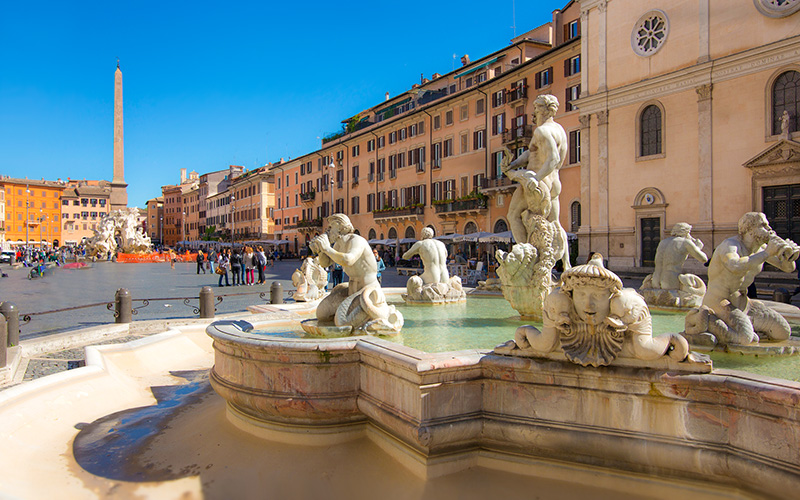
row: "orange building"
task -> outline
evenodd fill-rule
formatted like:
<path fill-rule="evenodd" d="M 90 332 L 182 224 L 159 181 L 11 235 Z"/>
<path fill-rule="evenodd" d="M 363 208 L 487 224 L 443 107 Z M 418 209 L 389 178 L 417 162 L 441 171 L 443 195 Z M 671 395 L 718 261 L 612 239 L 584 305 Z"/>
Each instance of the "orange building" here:
<path fill-rule="evenodd" d="M 5 178 L 0 179 L 0 188 L 4 190 L 5 206 L 5 237 L 7 245 L 16 246 L 22 246 L 27 243 L 34 246 L 58 246 L 62 244 L 61 231 L 61 197 L 67 183 L 60 180 L 54 181 Z"/>
<path fill-rule="evenodd" d="M 580 128 L 577 111 L 571 104 L 580 95 L 580 11 L 578 2 L 569 2 L 563 10 L 554 11 L 553 21 L 513 39 L 511 45 L 472 62 L 465 56 L 459 69 L 443 75 L 437 73 L 415 85 L 410 90 L 345 120 L 343 132 L 323 138 L 321 149 L 271 168 L 276 175 L 276 219 L 280 221 L 276 234 L 283 240 L 299 240 L 300 247 L 322 229 L 324 217 L 337 211 L 348 215 L 359 233 L 370 239 L 418 238 L 424 226 L 432 227 L 437 235 L 483 231 L 501 232 L 509 229 L 506 217 L 510 195 L 516 187 L 498 170 L 506 148 L 516 155 L 526 150 L 533 131 L 530 118 L 536 96 L 550 93 L 559 98 L 560 108 L 556 120 L 565 127 L 570 139 L 570 159 L 562 171 L 561 224 L 573 233 L 580 225 L 580 209 L 573 213 L 569 206 L 580 199 Z"/>

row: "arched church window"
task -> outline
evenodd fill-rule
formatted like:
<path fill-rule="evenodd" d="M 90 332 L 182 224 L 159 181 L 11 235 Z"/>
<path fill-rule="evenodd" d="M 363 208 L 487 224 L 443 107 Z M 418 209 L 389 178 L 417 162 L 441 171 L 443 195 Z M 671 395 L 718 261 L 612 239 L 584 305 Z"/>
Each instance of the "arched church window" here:
<path fill-rule="evenodd" d="M 570 232 L 577 233 L 581 225 L 581 205 L 579 201 L 574 201 L 571 205 L 571 221 Z"/>
<path fill-rule="evenodd" d="M 662 116 L 661 109 L 655 105 L 648 105 L 642 112 L 640 118 L 640 156 L 648 156 L 662 154 Z"/>
<path fill-rule="evenodd" d="M 787 71 L 779 76 L 774 82 L 772 90 L 772 134 L 777 135 L 782 133 L 782 118 L 785 110 L 788 115 L 788 132 L 793 132 L 798 131 L 798 116 L 800 113 L 800 72 L 794 71 Z"/>

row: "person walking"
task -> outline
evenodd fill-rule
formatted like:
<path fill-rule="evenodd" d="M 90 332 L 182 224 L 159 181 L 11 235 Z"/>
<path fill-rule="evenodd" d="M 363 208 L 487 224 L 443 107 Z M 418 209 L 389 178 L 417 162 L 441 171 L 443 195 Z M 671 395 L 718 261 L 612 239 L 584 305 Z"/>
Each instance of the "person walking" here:
<path fill-rule="evenodd" d="M 175 269 L 176 254 L 175 253 L 172 249 L 170 249 L 168 255 L 168 260 L 170 261 L 171 265 L 171 269 Z"/>
<path fill-rule="evenodd" d="M 215 264 L 218 260 L 218 256 L 217 253 L 213 247 L 209 252 L 208 255 L 208 262 L 210 270 L 212 274 L 215 273 Z"/>
<path fill-rule="evenodd" d="M 263 284 L 265 281 L 265 268 L 267 263 L 267 259 L 264 251 L 262 246 L 258 245 L 256 253 L 256 257 L 258 273 L 258 284 Z"/>
<path fill-rule="evenodd" d="M 379 284 L 382 284 L 382 271 L 386 270 L 386 265 L 376 249 L 373 249 L 373 253 L 377 263 L 377 280 Z"/>
<path fill-rule="evenodd" d="M 239 286 L 242 284 L 241 275 L 240 275 L 242 268 L 242 256 L 238 250 L 234 250 L 231 254 L 230 260 L 231 270 L 232 276 L 233 286 Z"/>
<path fill-rule="evenodd" d="M 256 263 L 256 259 L 252 247 L 248 246 L 245 249 L 245 254 L 243 258 L 245 270 L 245 281 L 248 286 L 252 286 L 254 282 L 254 274 Z"/>
<path fill-rule="evenodd" d="M 230 262 L 228 257 L 224 250 L 219 253 L 217 264 L 218 266 L 217 274 L 219 274 L 219 279 L 218 286 L 230 286 L 228 278 L 228 270 L 230 266 Z M 221 284 L 224 276 L 225 281 L 225 285 Z"/>
<path fill-rule="evenodd" d="M 202 250 L 198 250 L 197 256 L 196 258 L 197 266 L 197 270 L 196 274 L 200 275 L 199 274 L 202 269 L 203 274 L 206 274 L 205 263 L 205 257 Z"/>

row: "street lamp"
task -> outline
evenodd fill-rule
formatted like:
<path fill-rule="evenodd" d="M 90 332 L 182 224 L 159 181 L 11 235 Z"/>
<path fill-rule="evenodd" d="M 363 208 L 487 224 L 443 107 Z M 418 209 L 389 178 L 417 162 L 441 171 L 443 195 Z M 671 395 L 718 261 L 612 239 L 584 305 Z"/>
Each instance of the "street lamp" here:
<path fill-rule="evenodd" d="M 162 216 L 158 218 L 160 223 L 159 226 L 159 243 L 162 248 L 163 246 L 163 216 Z"/>
<path fill-rule="evenodd" d="M 181 225 L 182 229 L 182 241 L 185 246 L 185 217 L 186 213 L 184 210 L 182 213 Z"/>
<path fill-rule="evenodd" d="M 334 175 L 336 171 L 336 166 L 333 160 L 329 166 L 331 169 L 330 180 L 331 200 L 330 213 L 327 215 L 333 215 L 334 211 Z"/>
<path fill-rule="evenodd" d="M 43 223 L 46 219 L 46 216 L 40 208 L 40 217 L 37 219 L 39 223 L 40 231 L 40 249 L 44 249 L 43 242 L 42 230 L 43 228 Z"/>

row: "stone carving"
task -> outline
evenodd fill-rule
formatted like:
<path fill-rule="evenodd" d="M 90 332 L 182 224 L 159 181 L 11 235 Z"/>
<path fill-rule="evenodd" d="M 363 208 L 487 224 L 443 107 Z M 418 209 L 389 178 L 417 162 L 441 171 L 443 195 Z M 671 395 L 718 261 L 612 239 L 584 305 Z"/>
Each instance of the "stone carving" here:
<path fill-rule="evenodd" d="M 794 271 L 796 261 L 800 255 L 800 247 L 795 242 L 781 238 L 773 232 L 763 212 L 748 212 L 741 217 L 738 224 L 738 235 L 726 239 L 715 250 L 710 261 L 708 286 L 701 306 L 690 311 L 686 317 L 684 334 L 691 343 L 699 345 L 746 345 L 764 341 L 782 341 L 789 338 L 791 331 L 788 322 L 778 313 L 757 300 L 748 298 L 746 292 L 766 262 L 786 272 Z"/>
<path fill-rule="evenodd" d="M 706 290 L 704 282 L 696 275 L 687 273 L 681 274 L 683 263 L 689 255 L 704 264 L 708 259 L 707 255 L 702 251 L 703 245 L 702 241 L 690 235 L 691 227 L 688 223 L 677 223 L 673 228 L 670 237 L 663 240 L 659 243 L 656 252 L 654 273 L 647 276 L 644 280 L 640 291 L 648 304 L 663 307 L 691 308 L 700 306 Z"/>
<path fill-rule="evenodd" d="M 150 250 L 151 240 L 139 226 L 138 219 L 139 213 L 138 208 L 127 208 L 119 210 L 113 210 L 98 223 L 95 233 L 86 243 L 88 255 L 98 259 L 107 259 L 118 252 L 127 253 L 145 253 Z"/>
<path fill-rule="evenodd" d="M 688 342 L 678 334 L 666 334 L 654 337 L 649 309 L 643 299 L 635 290 L 623 288 L 621 278 L 603 267 L 602 256 L 596 253 L 590 263 L 574 267 L 563 273 L 558 287 L 549 294 L 544 302 L 543 327 L 541 331 L 531 325 L 521 326 L 516 330 L 515 339 L 497 347 L 494 353 L 501 354 L 548 357 L 550 353 L 561 352 L 572 362 L 583 365 L 601 366 L 611 364 L 616 358 L 632 358 L 645 361 L 652 361 L 666 356 L 678 362 L 689 359 Z"/>
<path fill-rule="evenodd" d="M 330 294 L 321 301 L 316 310 L 316 319 L 306 320 L 301 323 L 304 330 L 311 335 L 335 336 L 378 333 L 383 334 L 393 334 L 399 332 L 404 322 L 402 315 L 393 306 L 388 304 L 377 279 L 377 263 L 366 239 L 355 233 L 349 218 L 343 214 L 334 214 L 328 218 L 329 226 L 328 232 L 316 237 L 309 244 L 311 251 L 318 255 L 319 266 L 327 267 L 335 263 L 340 264 L 349 277 L 349 281 L 336 286 Z"/>
<path fill-rule="evenodd" d="M 327 272 L 323 267 L 319 265 L 317 257 L 307 257 L 299 269 L 295 270 L 292 276 L 292 282 L 296 289 L 292 296 L 295 301 L 303 302 L 316 300 L 322 297 L 325 293 L 325 287 L 328 281 Z"/>
<path fill-rule="evenodd" d="M 789 139 L 789 127 L 790 117 L 788 111 L 784 110 L 781 116 L 780 122 L 781 124 L 781 136 L 785 139 Z"/>
<path fill-rule="evenodd" d="M 414 243 L 410 249 L 403 254 L 402 258 L 407 260 L 416 254 L 420 256 L 423 263 L 424 271 L 421 276 L 412 276 L 407 283 L 407 293 L 402 296 L 407 303 L 441 304 L 466 301 L 466 295 L 462 288 L 462 283 L 458 276 L 450 277 L 447 268 L 447 250 L 445 244 L 432 238 L 434 234 L 432 229 L 425 227 L 421 233 L 422 239 Z"/>
<path fill-rule="evenodd" d="M 498 252 L 497 257 L 500 264 L 497 273 L 503 285 L 504 296 L 523 317 L 537 319 L 541 318 L 541 305 L 553 286 L 550 271 L 559 258 L 566 269 L 570 268 L 566 233 L 559 223 L 559 197 L 561 190 L 559 171 L 566 160 L 568 149 L 566 131 L 552 119 L 558 110 L 558 99 L 551 95 L 540 95 L 534 102 L 534 120 L 537 125 L 530 143 L 529 150 L 509 164 L 510 154 L 507 150 L 501 167 L 508 177 L 519 184 L 512 196 L 509 207 L 508 218 L 514 238 L 517 242 L 510 253 Z"/>

